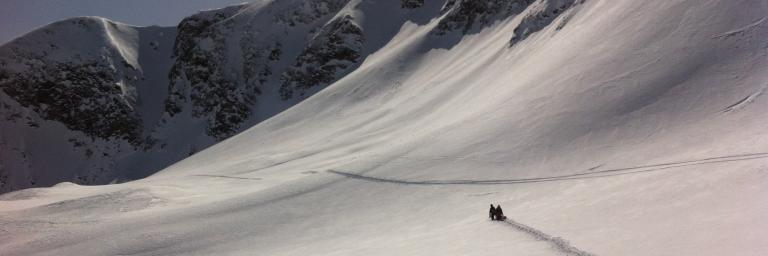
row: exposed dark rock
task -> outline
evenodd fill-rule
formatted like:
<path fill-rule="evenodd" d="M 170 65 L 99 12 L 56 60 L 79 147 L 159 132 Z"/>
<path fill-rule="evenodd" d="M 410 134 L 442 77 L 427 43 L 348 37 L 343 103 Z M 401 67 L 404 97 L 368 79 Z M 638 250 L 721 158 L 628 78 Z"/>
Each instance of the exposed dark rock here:
<path fill-rule="evenodd" d="M 424 5 L 424 0 L 401 0 L 401 7 L 404 8 L 409 9 L 413 9 L 418 8 Z"/>
<path fill-rule="evenodd" d="M 530 36 L 532 34 L 539 31 L 552 23 L 557 18 L 562 15 L 565 15 L 569 9 L 584 2 L 584 0 L 548 0 L 536 4 L 541 4 L 540 8 L 536 8 L 534 12 L 528 13 L 514 30 L 514 34 L 510 40 L 510 47 Z M 567 20 L 567 16 L 562 23 L 556 29 L 560 30 Z"/>
<path fill-rule="evenodd" d="M 172 116 L 182 111 L 185 103 L 189 101 L 191 106 L 192 116 L 199 118 L 208 119 L 207 134 L 220 139 L 228 137 L 238 131 L 239 126 L 250 114 L 250 106 L 258 90 L 251 88 L 251 90 L 240 90 L 236 79 L 228 76 L 226 72 L 222 67 L 227 63 L 225 43 L 227 34 L 232 28 L 234 24 L 232 20 L 227 20 L 244 6 L 237 6 L 228 8 L 201 13 L 184 19 L 178 27 L 178 33 L 174 49 L 174 55 L 177 59 L 169 74 L 170 83 L 169 90 L 169 97 L 166 101 L 166 112 Z"/>
<path fill-rule="evenodd" d="M 240 6 L 200 13 L 183 20 L 178 28 L 179 32 L 173 52 L 177 59 L 169 74 L 170 82 L 170 96 L 165 103 L 166 111 L 171 117 L 189 108 L 193 117 L 207 120 L 206 133 L 218 139 L 224 139 L 240 131 L 244 122 L 249 119 L 266 83 L 276 74 L 281 74 L 284 70 L 275 70 L 275 63 L 285 58 L 283 45 L 276 35 L 262 33 L 262 23 L 254 24 L 247 17 L 240 19 L 232 17 L 245 7 Z M 349 0 L 312 0 L 310 1 L 294 1 L 292 8 L 274 9 L 275 28 L 284 28 L 286 33 L 293 29 L 307 29 L 299 26 L 319 26 L 344 6 Z M 231 65 L 240 61 L 230 57 L 233 51 L 238 52 L 237 56 L 242 59 L 242 66 Z M 230 47 L 238 44 L 239 49 Z"/>
<path fill-rule="evenodd" d="M 448 0 L 444 5 L 441 12 L 448 13 L 439 23 L 433 34 L 438 35 L 442 35 L 452 31 L 459 30 L 463 33 L 466 33 L 472 29 L 481 26 L 486 25 L 498 19 L 508 17 L 519 13 L 536 0 Z"/>
<path fill-rule="evenodd" d="M 291 8 L 275 16 L 275 22 L 286 24 L 292 27 L 301 24 L 310 24 L 328 15 L 336 12 L 345 6 L 349 0 L 304 0 L 299 2 L 294 8 Z"/>
<path fill-rule="evenodd" d="M 27 72 L 17 73 L 6 70 L 0 70 L 0 90 L 23 106 L 32 109 L 45 119 L 59 121 L 72 130 L 81 131 L 91 136 L 102 138 L 117 138 L 124 139 L 136 144 L 140 143 L 141 134 L 140 130 L 142 125 L 122 91 L 119 83 L 125 82 L 126 78 L 119 76 L 115 69 L 105 62 L 99 61 L 61 62 L 51 63 L 46 58 L 46 53 L 38 53 L 24 52 L 15 48 L 14 58 L 26 66 Z M 11 120 L 19 118 L 20 114 L 10 114 L 4 119 Z M 28 124 L 34 127 L 39 126 L 34 121 Z"/>
<path fill-rule="evenodd" d="M 356 24 L 350 16 L 344 16 L 333 21 L 324 27 L 321 33 L 316 36 L 309 45 L 301 54 L 298 58 L 296 64 L 282 75 L 283 83 L 280 89 L 281 99 L 287 99 L 292 98 L 295 93 L 303 94 L 304 91 L 315 86 L 329 83 L 333 81 L 337 78 L 337 74 L 346 70 L 359 61 L 361 51 L 364 40 L 362 29 Z"/>
<path fill-rule="evenodd" d="M 166 112 L 172 116 L 182 111 L 182 106 L 187 100 L 185 88 L 189 87 L 193 91 L 202 89 L 208 84 L 202 84 L 211 78 L 220 77 L 219 70 L 214 67 L 220 62 L 221 56 L 215 55 L 221 53 L 221 42 L 224 36 L 215 29 L 210 29 L 213 25 L 229 17 L 238 11 L 242 5 L 223 9 L 200 13 L 183 19 L 178 26 L 178 32 L 173 51 L 173 56 L 177 59 L 169 74 L 169 96 L 165 103 Z M 201 47 L 201 43 L 206 43 L 209 48 Z M 222 83 L 213 81 L 217 85 L 227 84 L 226 82 Z"/>

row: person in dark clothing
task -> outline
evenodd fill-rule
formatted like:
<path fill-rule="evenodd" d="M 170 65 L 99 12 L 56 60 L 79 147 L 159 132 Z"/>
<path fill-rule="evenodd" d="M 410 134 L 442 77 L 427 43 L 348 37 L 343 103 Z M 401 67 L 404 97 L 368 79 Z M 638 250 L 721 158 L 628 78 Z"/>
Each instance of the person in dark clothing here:
<path fill-rule="evenodd" d="M 499 203 L 496 208 L 495 210 L 496 214 L 496 220 L 505 220 L 506 218 L 506 216 L 504 216 L 503 211 Z"/>
<path fill-rule="evenodd" d="M 496 214 L 496 209 L 491 203 L 489 213 L 489 218 L 492 220 L 496 220 L 497 212 Z"/>

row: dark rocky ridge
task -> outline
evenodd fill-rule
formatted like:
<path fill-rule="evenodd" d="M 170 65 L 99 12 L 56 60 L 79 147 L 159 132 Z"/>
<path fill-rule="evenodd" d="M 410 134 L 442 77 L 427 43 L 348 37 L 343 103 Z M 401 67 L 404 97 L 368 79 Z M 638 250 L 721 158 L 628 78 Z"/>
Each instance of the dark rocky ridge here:
<path fill-rule="evenodd" d="M 525 39 L 532 34 L 548 26 L 561 15 L 567 15 L 556 28 L 559 30 L 565 25 L 572 14 L 567 13 L 569 9 L 573 8 L 577 5 L 581 4 L 586 0 L 552 0 L 545 2 L 540 2 L 545 6 L 535 9 L 538 11 L 526 15 L 518 26 L 514 31 L 514 35 L 510 40 L 510 46 L 511 46 Z"/>
<path fill-rule="evenodd" d="M 313 38 L 308 47 L 304 49 L 293 66 L 283 74 L 283 83 L 280 89 L 281 99 L 291 99 L 296 91 L 303 96 L 305 90 L 315 86 L 328 84 L 332 82 L 338 77 L 338 73 L 345 71 L 360 59 L 360 53 L 365 39 L 361 28 L 355 24 L 350 16 L 345 16 L 332 21 L 322 29 L 322 32 Z"/>
<path fill-rule="evenodd" d="M 275 65 L 277 61 L 290 56 L 284 56 L 284 46 L 280 39 L 281 35 L 276 35 L 266 31 L 260 31 L 259 25 L 262 20 L 254 20 L 249 17 L 233 17 L 247 5 L 226 8 L 212 12 L 204 12 L 185 19 L 179 24 L 179 34 L 174 52 L 177 59 L 170 73 L 170 96 L 166 103 L 166 112 L 172 117 L 182 111 L 185 107 L 190 108 L 193 117 L 207 120 L 206 134 L 220 140 L 233 135 L 240 131 L 246 121 L 250 119 L 259 97 L 270 80 L 277 80 L 283 71 Z M 291 8 L 275 9 L 274 26 L 285 33 L 296 33 L 316 26 L 321 34 L 327 34 L 321 23 L 329 18 L 345 5 L 347 1 L 293 1 Z M 237 59 L 233 59 L 231 52 L 237 52 Z M 347 47 L 342 45 L 331 45 L 328 47 Z M 334 77 L 329 77 L 326 82 L 332 81 Z M 303 61 L 300 57 L 296 65 Z M 292 97 L 282 97 L 286 101 Z M 262 38 L 274 39 L 266 41 Z"/>
<path fill-rule="evenodd" d="M 448 0 L 442 7 L 441 13 L 447 13 L 446 17 L 440 21 L 436 29 L 432 31 L 433 35 L 444 35 L 453 31 L 459 31 L 465 34 L 474 29 L 478 29 L 500 19 L 504 19 L 510 17 L 520 14 L 527 9 L 533 10 L 525 15 L 516 29 L 510 40 L 510 46 L 526 38 L 530 35 L 544 28 L 560 16 L 565 14 L 573 7 L 584 2 L 584 0 L 485 0 L 481 1 L 469 0 Z M 564 19 L 566 23 L 568 19 Z"/>
<path fill-rule="evenodd" d="M 401 7 L 404 8 L 411 9 L 418 8 L 424 5 L 424 0 L 401 0 Z"/>
<path fill-rule="evenodd" d="M 36 44 L 25 38 L 20 38 L 0 49 L 0 89 L 20 104 L 36 112 L 45 119 L 59 121 L 71 129 L 81 131 L 93 137 L 123 139 L 135 144 L 141 144 L 141 121 L 133 110 L 132 98 L 121 89 L 120 83 L 129 86 L 139 80 L 140 73 L 118 53 L 110 49 L 102 49 L 101 57 L 96 58 L 86 54 L 81 55 L 77 54 L 73 55 L 71 60 L 53 60 L 48 56 L 57 52 L 59 46 L 54 43 L 48 44 L 42 49 L 32 49 L 23 46 Z M 82 18 L 56 23 L 51 26 L 69 26 L 86 33 L 102 29 L 100 19 Z M 36 34 L 54 34 L 53 30 L 45 29 Z M 11 115 L 4 119 L 10 120 L 19 115 Z M 107 26 L 117 26 L 114 22 Z"/>
<path fill-rule="evenodd" d="M 246 6 L 236 6 L 210 12 L 205 12 L 183 19 L 178 28 L 179 32 L 175 43 L 173 56 L 177 58 L 169 74 L 169 96 L 165 103 L 167 113 L 172 117 L 182 111 L 184 103 L 190 102 L 193 117 L 208 119 L 207 134 L 222 139 L 232 135 L 237 131 L 238 125 L 248 117 L 250 103 L 255 100 L 258 89 L 254 88 L 246 88 L 238 93 L 236 80 L 227 76 L 226 71 L 220 68 L 226 64 L 225 43 L 227 33 L 232 31 L 234 20 L 227 19 Z"/>

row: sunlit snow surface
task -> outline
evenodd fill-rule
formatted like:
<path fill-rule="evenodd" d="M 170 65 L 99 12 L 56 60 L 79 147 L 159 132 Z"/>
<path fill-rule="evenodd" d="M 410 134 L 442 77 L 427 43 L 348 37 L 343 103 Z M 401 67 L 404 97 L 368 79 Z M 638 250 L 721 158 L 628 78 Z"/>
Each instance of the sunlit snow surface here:
<path fill-rule="evenodd" d="M 588 0 L 544 29 L 511 47 L 508 40 L 525 13 L 493 23 L 454 41 L 430 35 L 440 16 L 429 22 L 406 21 L 394 37 L 384 39 L 385 46 L 365 60 L 358 70 L 298 105 L 234 137 L 178 163 L 146 179 L 118 185 L 87 187 L 67 184 L 0 195 L 0 255 L 557 255 L 582 253 L 596 255 L 764 255 L 768 250 L 768 105 L 763 93 L 768 83 L 768 2 L 759 0 L 683 1 Z M 367 3 L 349 11 L 364 29 L 387 21 L 375 4 Z M 486 220 L 489 203 L 500 203 L 514 224 Z M 440 8 L 434 3 L 422 8 Z"/>

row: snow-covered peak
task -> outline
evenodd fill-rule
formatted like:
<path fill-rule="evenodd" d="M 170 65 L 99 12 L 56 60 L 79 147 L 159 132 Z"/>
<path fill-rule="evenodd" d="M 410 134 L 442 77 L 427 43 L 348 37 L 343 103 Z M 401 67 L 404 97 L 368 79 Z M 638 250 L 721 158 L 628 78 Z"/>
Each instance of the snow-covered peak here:
<path fill-rule="evenodd" d="M 50 185 L 60 181 L 75 181 L 86 184 L 102 183 L 142 177 L 260 122 L 301 101 L 356 69 L 366 58 L 389 42 L 404 22 L 429 16 L 427 10 L 436 10 L 435 3 L 411 10 L 397 3 L 357 1 L 264 1 L 199 12 L 182 20 L 176 28 L 130 26 L 97 17 L 81 17 L 54 23 L 30 33 L 0 48 L 0 82 L 6 107 L 3 115 L 16 130 L 24 130 L 32 135 L 13 138 L 20 155 L 1 161 L 26 166 L 24 171 L 10 175 L 2 189 L 13 190 L 30 186 Z M 58 151 L 73 152 L 79 160 L 63 168 L 52 169 L 35 158 Z M 58 133 L 56 141 L 36 133 Z M 29 143 L 31 137 L 41 138 L 41 142 Z"/>
<path fill-rule="evenodd" d="M 81 56 L 88 53 L 97 54 L 112 54 L 134 67 L 138 67 L 138 34 L 136 27 L 116 22 L 100 17 L 77 17 L 53 23 L 31 32 L 8 43 L 2 48 L 8 51 L 30 51 L 34 50 L 53 53 L 48 58 L 52 60 L 63 61 L 79 58 L 87 58 L 92 56 Z M 94 49 L 101 50 L 102 52 L 94 51 Z"/>

